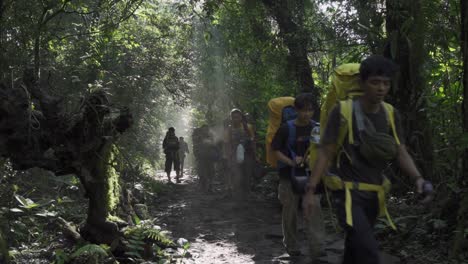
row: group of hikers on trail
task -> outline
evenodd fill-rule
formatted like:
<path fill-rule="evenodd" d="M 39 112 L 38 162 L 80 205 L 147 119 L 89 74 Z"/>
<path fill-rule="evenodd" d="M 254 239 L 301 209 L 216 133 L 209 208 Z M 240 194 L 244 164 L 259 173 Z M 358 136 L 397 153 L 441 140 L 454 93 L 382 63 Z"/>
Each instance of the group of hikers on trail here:
<path fill-rule="evenodd" d="M 313 263 L 319 263 L 319 257 L 323 254 L 322 245 L 326 235 L 321 206 L 322 196 L 326 197 L 345 236 L 344 264 L 382 264 L 377 241 L 373 233 L 375 223 L 378 216 L 386 217 L 388 224 L 396 230 L 386 206 L 386 198 L 391 186 L 390 180 L 385 176 L 385 171 L 394 163 L 414 182 L 418 194 L 424 195 L 424 202 L 429 202 L 433 196 L 433 185 L 424 179 L 407 150 L 399 112 L 384 100 L 398 71 L 398 66 L 383 56 L 371 55 L 359 64 L 344 64 L 336 68 L 331 78 L 331 84 L 325 101 L 320 109 L 311 93 L 304 91 L 293 97 L 278 97 L 269 101 L 268 106 L 270 116 L 266 142 L 266 160 L 273 167 L 277 168 L 279 177 L 278 195 L 282 208 L 283 245 L 290 256 L 302 256 L 297 228 L 298 212 L 302 210 L 308 250 Z M 212 191 L 214 175 L 217 167 L 222 167 L 228 197 L 246 197 L 249 193 L 256 163 L 255 131 L 241 110 L 236 108 L 230 112 L 228 121 L 224 123 L 222 142 L 217 142 L 210 127 L 206 125 L 194 129 L 192 137 L 195 160 L 202 190 L 208 192 Z M 163 143 L 166 159 L 166 170 L 169 182 L 172 162 L 175 168 L 177 183 L 182 172 L 183 158 L 188 151 L 175 136 L 174 129 L 170 128 Z M 311 118 L 320 110 L 320 123 Z"/>
<path fill-rule="evenodd" d="M 246 115 L 239 109 L 235 108 L 230 111 L 229 117 L 223 125 L 219 134 L 219 128 L 211 127 L 205 124 L 200 127 L 193 130 L 192 138 L 193 144 L 193 151 L 195 159 L 195 165 L 199 179 L 201 190 L 205 192 L 213 192 L 213 179 L 217 173 L 221 176 L 225 186 L 226 192 L 226 197 L 240 198 L 245 197 L 249 193 L 253 176 L 253 170 L 255 162 L 255 133 L 252 125 L 247 122 Z M 219 135 L 216 138 L 214 130 L 218 131 Z"/>
<path fill-rule="evenodd" d="M 344 264 L 381 264 L 378 246 L 373 230 L 378 216 L 385 216 L 390 226 L 395 229 L 388 212 L 385 199 L 391 184 L 383 172 L 393 163 L 398 164 L 402 172 L 411 178 L 415 185 L 418 194 L 424 194 L 426 203 L 433 197 L 433 185 L 423 178 L 406 148 L 399 113 L 389 104 L 384 102 L 398 68 L 392 61 L 382 56 L 374 55 L 367 58 L 360 64 L 346 64 L 336 68 L 332 80 L 332 85 L 326 100 L 322 107 L 320 124 L 312 119 L 314 112 L 319 110 L 313 99 L 312 94 L 306 92 L 298 94 L 296 98 L 288 97 L 275 98 L 269 102 L 270 120 L 267 138 L 267 159 L 270 164 L 278 168 L 279 178 L 278 197 L 282 206 L 282 219 L 283 245 L 290 256 L 299 256 L 303 254 L 300 250 L 296 224 L 299 206 L 303 213 L 306 235 L 312 263 L 320 263 L 319 258 L 323 253 L 321 249 L 325 236 L 325 231 L 320 202 L 322 195 L 331 195 L 330 202 L 340 225 L 345 234 Z"/>
<path fill-rule="evenodd" d="M 175 134 L 175 127 L 170 127 L 166 133 L 166 135 L 163 141 L 163 147 L 164 153 L 166 157 L 165 162 L 165 171 L 167 175 L 168 182 L 172 183 L 170 175 L 172 168 L 176 173 L 176 182 L 180 184 L 180 178 L 183 177 L 184 169 L 185 155 L 189 153 L 188 144 L 185 142 L 183 137 L 178 138 Z"/>
<path fill-rule="evenodd" d="M 217 169 L 224 176 L 223 180 L 225 184 L 227 197 L 240 198 L 245 198 L 250 191 L 254 170 L 256 160 L 255 155 L 255 133 L 252 125 L 247 122 L 246 115 L 239 109 L 235 108 L 230 111 L 228 120 L 223 125 L 222 134 L 216 139 L 211 127 L 206 124 L 194 129 L 192 134 L 193 150 L 195 165 L 199 180 L 201 190 L 205 192 L 213 192 L 213 182 Z M 163 148 L 166 156 L 165 167 L 165 171 L 169 182 L 171 182 L 170 174 L 172 169 L 176 172 L 176 182 L 179 183 L 180 179 L 183 175 L 183 167 L 185 155 L 189 152 L 187 143 L 183 141 L 183 137 L 178 138 L 175 134 L 175 128 L 169 128 L 163 141 Z"/>

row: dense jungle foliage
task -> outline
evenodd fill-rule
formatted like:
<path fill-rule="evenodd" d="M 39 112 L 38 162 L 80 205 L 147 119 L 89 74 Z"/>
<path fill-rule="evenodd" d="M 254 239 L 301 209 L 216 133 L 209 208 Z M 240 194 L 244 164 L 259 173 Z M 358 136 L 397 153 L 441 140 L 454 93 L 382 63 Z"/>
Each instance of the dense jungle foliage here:
<path fill-rule="evenodd" d="M 468 230 L 468 3 L 464 0 L 309 0 L 171 0 L 0 0 L 0 143 L 2 160 L 0 170 L 0 263 L 15 262 L 25 249 L 48 247 L 46 257 L 60 264 L 80 258 L 83 252 L 93 252 L 95 260 L 122 261 L 111 254 L 137 259 L 148 258 L 147 241 L 162 248 L 174 246 L 159 228 L 139 220 L 125 190 L 141 183 L 154 194 L 164 195 L 164 188 L 150 178 L 163 164 L 161 142 L 167 127 L 174 126 L 190 141 L 191 130 L 204 124 L 214 126 L 223 122 L 232 108 L 237 107 L 247 112 L 256 129 L 259 160 L 264 160 L 264 141 L 268 119 L 266 104 L 271 98 L 295 94 L 304 89 L 312 91 L 318 106 L 326 93 L 330 75 L 335 67 L 343 63 L 358 62 L 370 54 L 383 54 L 400 65 L 400 73 L 390 92 L 389 101 L 401 110 L 407 145 L 422 173 L 436 185 L 437 197 L 428 210 L 412 210 L 414 201 L 406 197 L 415 190 L 409 179 L 394 170 L 394 194 L 403 205 L 394 210 L 400 231 L 396 234 L 382 226 L 378 233 L 387 240 L 386 246 L 402 257 L 427 255 L 426 263 L 467 263 Z M 46 230 L 66 229 L 52 238 L 47 236 Z M 76 232 L 76 227 L 87 222 L 87 234 Z M 90 208 L 71 209 L 69 205 L 76 203 L 87 204 Z M 71 235 L 73 242 L 52 242 Z M 125 243 L 113 243 L 119 236 L 125 236 Z M 133 224 L 121 232 L 121 222 Z M 410 246 L 404 250 L 398 249 L 404 242 Z M 98 159 L 84 156 L 92 151 Z M 80 140 L 69 141 L 70 135 Z"/>

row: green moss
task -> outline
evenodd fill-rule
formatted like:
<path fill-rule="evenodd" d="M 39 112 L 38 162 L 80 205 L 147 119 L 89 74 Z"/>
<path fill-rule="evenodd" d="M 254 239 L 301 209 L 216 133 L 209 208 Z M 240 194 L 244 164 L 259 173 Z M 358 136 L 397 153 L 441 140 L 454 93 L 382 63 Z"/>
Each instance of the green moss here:
<path fill-rule="evenodd" d="M 117 157 L 118 151 L 114 144 L 112 146 L 109 155 L 109 163 L 107 172 L 108 178 L 108 208 L 109 212 L 110 212 L 114 211 L 117 207 L 119 203 L 119 201 L 121 189 L 119 182 L 119 175 L 115 168 L 116 165 L 117 167 L 117 163 L 115 160 L 116 155 Z"/>
<path fill-rule="evenodd" d="M 126 221 L 121 218 L 117 216 L 109 214 L 107 218 L 108 221 L 113 222 L 124 222 Z"/>
<path fill-rule="evenodd" d="M 119 200 L 121 188 L 119 182 L 119 175 L 117 171 L 116 171 L 114 167 L 117 163 L 115 160 L 116 155 L 118 152 L 116 147 L 112 144 L 107 144 L 109 145 L 104 147 L 101 153 L 103 161 L 102 166 L 102 171 L 105 178 L 106 184 L 105 188 L 106 196 L 107 201 L 106 208 L 109 213 L 113 212 L 117 207 L 119 203 Z"/>

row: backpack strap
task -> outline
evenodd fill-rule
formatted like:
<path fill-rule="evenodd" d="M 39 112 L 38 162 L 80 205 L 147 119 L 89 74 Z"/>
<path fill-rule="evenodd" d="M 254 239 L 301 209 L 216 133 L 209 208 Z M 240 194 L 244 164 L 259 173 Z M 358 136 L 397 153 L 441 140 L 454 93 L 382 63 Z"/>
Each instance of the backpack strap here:
<path fill-rule="evenodd" d="M 291 154 L 293 159 L 296 155 L 297 154 L 293 151 L 293 147 L 296 145 L 297 141 L 296 134 L 296 129 L 295 120 L 291 120 L 286 123 L 288 127 L 288 132 L 287 147 Z M 320 127 L 320 123 L 317 122 L 311 119 L 310 124 L 312 128 L 312 130 L 316 127 Z M 307 137 L 303 137 L 304 141 L 309 140 L 313 137 L 310 135 Z"/>
<path fill-rule="evenodd" d="M 353 122 L 353 99 L 348 99 L 340 102 L 340 112 L 341 116 L 345 121 L 345 125 L 340 125 L 340 127 L 337 145 L 339 147 L 343 144 L 346 133 L 348 134 L 348 141 L 350 144 L 354 144 L 354 132 L 352 128 Z M 393 135 L 398 145 L 400 145 L 400 141 L 396 129 L 394 113 L 394 109 L 393 106 L 383 101 L 383 107 L 387 115 L 389 124 L 392 130 Z M 357 120 L 358 123 L 361 120 Z"/>
<path fill-rule="evenodd" d="M 296 129 L 295 120 L 290 120 L 286 122 L 288 129 L 287 147 L 293 159 L 295 158 L 296 154 L 293 150 L 294 145 L 295 147 L 296 141 Z"/>
<path fill-rule="evenodd" d="M 339 101 L 340 105 L 340 114 L 343 119 L 344 119 L 345 123 L 340 125 L 340 127 L 337 145 L 339 147 L 343 144 L 346 134 L 348 134 L 348 141 L 350 144 L 354 144 L 354 138 L 352 126 L 352 99 L 347 99 L 349 100 Z"/>

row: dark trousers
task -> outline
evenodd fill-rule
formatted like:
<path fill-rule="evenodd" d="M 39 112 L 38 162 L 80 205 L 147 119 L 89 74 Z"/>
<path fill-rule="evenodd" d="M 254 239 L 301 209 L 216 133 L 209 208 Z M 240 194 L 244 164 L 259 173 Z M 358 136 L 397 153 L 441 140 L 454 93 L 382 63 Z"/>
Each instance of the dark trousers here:
<path fill-rule="evenodd" d="M 179 155 L 180 170 L 182 174 L 183 173 L 184 167 L 185 155 Z"/>
<path fill-rule="evenodd" d="M 362 198 L 360 195 L 352 194 L 352 210 L 353 226 L 346 225 L 346 220 L 344 192 L 339 192 L 334 195 L 334 200 L 338 220 L 345 231 L 345 248 L 343 264 L 381 264 L 378 244 L 373 234 L 373 230 L 379 211 L 378 200 L 376 196 Z"/>
<path fill-rule="evenodd" d="M 208 191 L 211 189 L 214 175 L 214 163 L 213 161 L 208 159 L 209 158 L 201 158 L 197 163 L 197 172 L 199 177 L 201 188 L 204 191 Z"/>
<path fill-rule="evenodd" d="M 168 152 L 166 153 L 165 168 L 165 172 L 169 173 L 171 172 L 172 164 L 175 172 L 178 173 L 180 168 L 178 153 L 176 152 Z"/>

